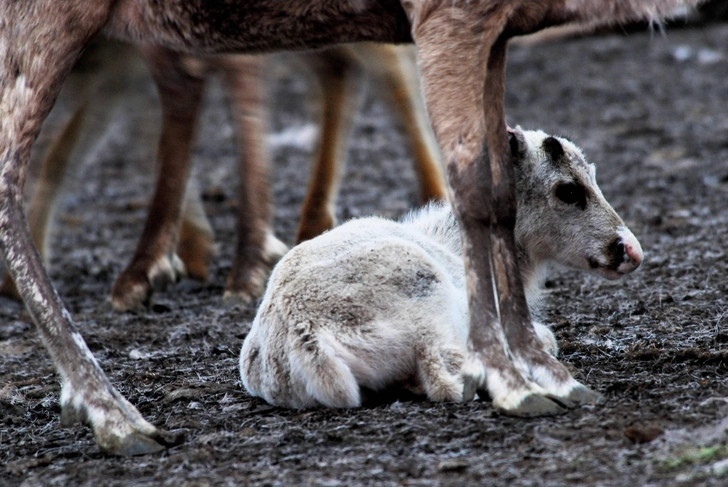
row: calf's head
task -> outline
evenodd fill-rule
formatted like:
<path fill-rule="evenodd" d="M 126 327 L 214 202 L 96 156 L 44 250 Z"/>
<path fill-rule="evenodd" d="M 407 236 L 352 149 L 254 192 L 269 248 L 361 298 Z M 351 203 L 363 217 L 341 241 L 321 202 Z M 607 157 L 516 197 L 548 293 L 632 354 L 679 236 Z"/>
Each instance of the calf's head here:
<path fill-rule="evenodd" d="M 510 144 L 516 166 L 518 197 L 518 216 L 516 226 L 516 236 L 520 246 L 534 263 L 555 262 L 568 267 L 590 271 L 611 280 L 634 271 L 642 263 L 643 255 L 639 242 L 612 207 L 605 199 L 596 182 L 594 165 L 587 162 L 580 149 L 567 139 L 548 135 L 540 131 L 524 131 L 518 128 L 509 130 Z"/>

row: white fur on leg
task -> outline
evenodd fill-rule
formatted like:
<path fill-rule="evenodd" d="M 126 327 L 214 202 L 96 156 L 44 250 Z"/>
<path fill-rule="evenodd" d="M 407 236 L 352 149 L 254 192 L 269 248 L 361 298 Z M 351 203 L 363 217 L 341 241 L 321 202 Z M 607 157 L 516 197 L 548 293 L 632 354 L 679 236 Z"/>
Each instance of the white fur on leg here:
<path fill-rule="evenodd" d="M 507 379 L 499 370 L 488 370 L 487 389 L 493 401 L 493 406 L 498 410 L 511 412 L 516 411 L 522 406 L 528 397 L 535 395 L 546 396 L 547 392 L 537 384 L 530 381 L 525 381 L 519 384 Z"/>
<path fill-rule="evenodd" d="M 558 347 L 556 339 L 553 333 L 549 328 L 542 324 L 534 321 L 533 324 L 534 329 L 541 343 L 544 350 L 552 356 L 556 357 L 558 353 Z"/>
<path fill-rule="evenodd" d="M 270 230 L 266 237 L 266 241 L 264 247 L 264 260 L 271 266 L 275 265 L 289 250 L 286 244 L 279 240 Z"/>

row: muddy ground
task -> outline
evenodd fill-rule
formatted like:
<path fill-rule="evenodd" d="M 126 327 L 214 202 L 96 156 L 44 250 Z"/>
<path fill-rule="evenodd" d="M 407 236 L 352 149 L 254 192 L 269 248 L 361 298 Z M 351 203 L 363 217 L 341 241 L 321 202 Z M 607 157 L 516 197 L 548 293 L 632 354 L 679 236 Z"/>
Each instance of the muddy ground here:
<path fill-rule="evenodd" d="M 728 103 L 728 25 L 609 36 L 510 49 L 507 106 L 509 123 L 571 136 L 597 165 L 602 190 L 641 241 L 647 258 L 639 272 L 615 283 L 573 272 L 560 272 L 550 280 L 544 319 L 556 331 L 562 358 L 584 382 L 608 396 L 605 406 L 579 408 L 559 417 L 527 420 L 500 416 L 486 400 L 460 405 L 405 401 L 347 411 L 323 410 L 291 411 L 273 407 L 244 393 L 237 372 L 237 356 L 255 311 L 254 306 L 224 309 L 220 299 L 234 241 L 235 186 L 233 133 L 219 86 L 211 88 L 195 163 L 219 244 L 210 283 L 185 281 L 158 295 L 148 313 L 114 314 L 105 300 L 111 285 L 130 256 L 141 228 L 150 189 L 157 106 L 153 88 L 146 77 L 138 78 L 127 101 L 115 113 L 110 131 L 91 153 L 58 212 L 49 271 L 89 345 L 112 380 L 154 425 L 187 431 L 186 443 L 160 454 L 134 458 L 109 458 L 100 453 L 87 426 L 59 427 L 58 379 L 25 311 L 16 303 L 0 298 L 0 485 L 174 485 L 491 485 L 495 486 L 584 485 L 726 485 L 728 478 L 702 466 L 726 456 L 725 448 L 688 449 L 686 443 L 710 442 L 728 411 L 728 265 Z M 396 217 L 416 203 L 416 187 L 406 144 L 374 89 L 370 90 L 354 134 L 338 206 L 339 218 L 376 213 Z M 275 137 L 274 158 L 275 226 L 278 236 L 291 243 L 306 182 L 310 148 L 305 81 L 291 71 L 275 67 L 273 132 L 293 128 L 304 141 L 296 146 Z"/>

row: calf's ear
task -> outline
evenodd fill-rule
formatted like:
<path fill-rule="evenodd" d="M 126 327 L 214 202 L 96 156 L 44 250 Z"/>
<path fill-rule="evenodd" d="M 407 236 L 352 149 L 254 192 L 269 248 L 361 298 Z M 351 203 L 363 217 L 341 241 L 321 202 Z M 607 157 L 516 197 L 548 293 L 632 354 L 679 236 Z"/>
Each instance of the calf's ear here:
<path fill-rule="evenodd" d="M 527 147 L 524 133 L 520 126 L 516 126 L 515 128 L 508 127 L 508 134 L 511 153 L 516 163 L 517 163 L 524 159 L 527 151 Z"/>

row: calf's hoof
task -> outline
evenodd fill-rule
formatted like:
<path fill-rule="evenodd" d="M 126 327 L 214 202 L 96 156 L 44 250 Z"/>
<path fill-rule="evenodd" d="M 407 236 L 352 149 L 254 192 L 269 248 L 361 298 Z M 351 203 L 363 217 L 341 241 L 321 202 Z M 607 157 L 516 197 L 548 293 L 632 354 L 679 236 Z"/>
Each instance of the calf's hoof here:
<path fill-rule="evenodd" d="M 471 378 L 465 377 L 463 383 L 462 402 L 468 402 L 474 400 L 475 396 L 479 389 L 479 385 L 476 381 Z"/>
<path fill-rule="evenodd" d="M 170 257 L 166 255 L 152 262 L 141 260 L 132 262 L 128 268 L 118 277 L 113 286 L 110 298 L 113 308 L 117 311 L 121 312 L 138 309 L 143 309 L 149 305 L 153 292 L 164 289 L 170 284 L 178 281 L 186 274 L 184 265 L 175 253 Z"/>
<path fill-rule="evenodd" d="M 482 390 L 486 390 L 487 377 L 485 368 L 482 361 L 477 357 L 471 356 L 464 363 L 461 371 L 461 375 L 463 382 L 463 390 L 462 401 L 465 402 L 473 400 L 478 392 Z"/>

